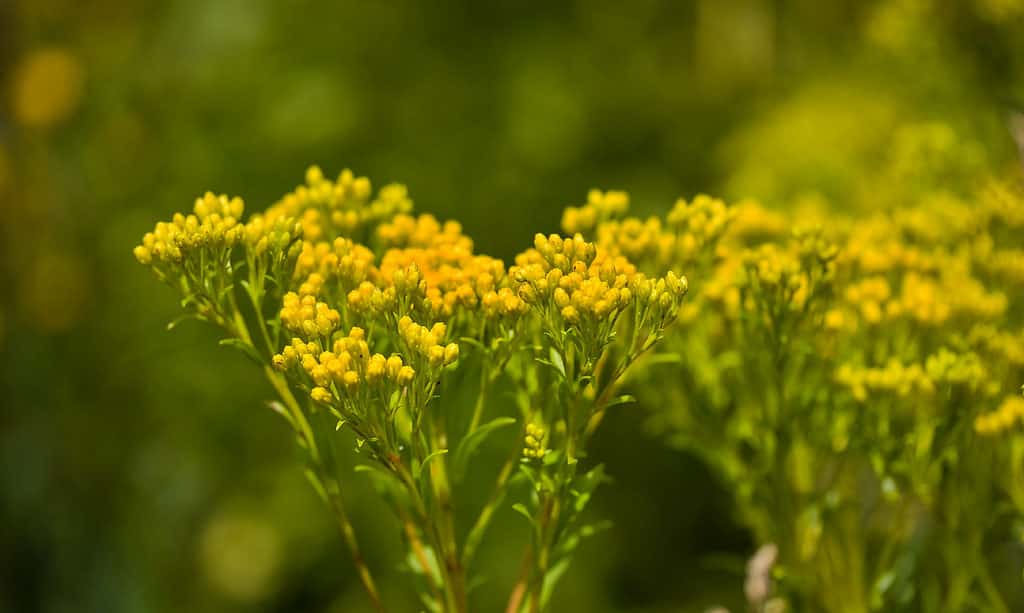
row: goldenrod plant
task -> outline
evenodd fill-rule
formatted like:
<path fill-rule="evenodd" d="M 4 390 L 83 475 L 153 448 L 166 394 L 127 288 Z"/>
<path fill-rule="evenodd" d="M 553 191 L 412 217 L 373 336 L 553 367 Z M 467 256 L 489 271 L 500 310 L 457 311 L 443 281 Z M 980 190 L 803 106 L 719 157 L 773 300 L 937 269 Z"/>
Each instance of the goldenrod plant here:
<path fill-rule="evenodd" d="M 471 609 L 470 587 L 478 578 L 474 557 L 497 510 L 506 500 L 529 521 L 531 537 L 523 552 L 520 579 L 509 588 L 508 611 L 542 612 L 580 541 L 600 527 L 582 515 L 595 487 L 605 479 L 602 466 L 586 457 L 587 443 L 607 410 L 630 399 L 617 394 L 623 376 L 640 356 L 649 352 L 676 318 L 688 285 L 675 271 L 647 278 L 627 259 L 579 236 L 537 235 L 533 247 L 517 257 L 514 266 L 478 253 L 457 222 L 442 223 L 429 215 L 411 216 L 412 204 L 403 185 L 388 185 L 374 192 L 369 180 L 345 170 L 333 181 L 313 166 L 303 184 L 264 211 L 245 218 L 243 200 L 208 193 L 196 201 L 192 212 L 158 224 L 134 250 L 135 258 L 180 293 L 185 316 L 214 324 L 224 333 L 222 344 L 239 349 L 256 363 L 279 397 L 270 404 L 291 428 L 307 464 L 306 477 L 336 517 L 366 593 L 379 612 L 386 604 L 359 547 L 356 531 L 345 507 L 342 446 L 355 443 L 358 471 L 367 474 L 391 510 L 409 553 L 405 560 L 426 611 L 461 613 Z M 480 448 L 505 444 L 508 459 L 493 476 L 491 495 L 475 509 L 460 498 L 460 485 Z M 498 392 L 512 394 L 519 412 L 501 415 L 492 401 Z M 511 444 L 491 434 L 504 429 L 519 429 Z"/>
<path fill-rule="evenodd" d="M 987 180 L 966 198 L 938 189 L 921 190 L 906 205 L 847 217 L 810 202 L 779 213 L 750 200 L 731 204 L 703 195 L 679 201 L 665 217 L 630 218 L 625 193 L 592 191 L 585 205 L 565 209 L 562 229 L 591 239 L 608 254 L 626 256 L 647 275 L 680 268 L 689 272 L 694 291 L 657 355 L 634 373 L 631 387 L 652 410 L 651 428 L 672 443 L 696 453 L 712 467 L 734 497 L 738 516 L 762 546 L 746 589 L 751 609 L 856 613 L 871 611 L 1010 611 L 1008 595 L 1020 596 L 1023 515 L 1024 399 L 1018 391 L 1024 379 L 1024 261 L 1024 192 L 1016 182 Z"/>

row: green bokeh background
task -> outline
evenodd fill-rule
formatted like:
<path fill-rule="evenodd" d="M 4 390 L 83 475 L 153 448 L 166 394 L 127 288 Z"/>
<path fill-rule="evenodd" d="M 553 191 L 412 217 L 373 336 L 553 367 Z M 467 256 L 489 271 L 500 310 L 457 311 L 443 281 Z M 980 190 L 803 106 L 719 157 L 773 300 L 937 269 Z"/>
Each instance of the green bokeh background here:
<path fill-rule="evenodd" d="M 665 211 L 677 197 L 700 193 L 761 197 L 772 207 L 816 197 L 839 209 L 900 205 L 903 192 L 874 188 L 887 180 L 906 126 L 941 123 L 958 139 L 919 179 L 957 186 L 986 170 L 1005 172 L 1019 162 L 1006 120 L 1024 94 L 1024 3 L 1013 0 L 894 0 L 889 2 L 788 0 L 493 2 L 178 0 L 166 2 L 7 0 L 0 7 L 0 612 L 368 611 L 331 518 L 303 479 L 291 438 L 264 402 L 272 393 L 244 357 L 215 345 L 216 332 L 193 322 L 165 332 L 177 312 L 175 297 L 131 257 L 131 248 L 154 221 L 186 208 L 205 189 L 244 197 L 250 210 L 263 208 L 301 181 L 306 166 L 316 162 L 330 175 L 347 166 L 375 181 L 407 183 L 419 211 L 460 220 L 481 251 L 509 259 L 539 232 L 557 231 L 561 207 L 582 201 L 590 187 L 628 189 L 639 214 Z M 586 544 L 554 599 L 554 611 L 700 611 L 717 603 L 741 611 L 743 563 L 756 546 L 731 517 L 729 497 L 702 465 L 647 433 L 642 389 L 639 403 L 608 418 L 594 450 L 616 481 L 600 491 L 593 513 L 612 519 L 615 527 Z M 401 551 L 397 528 L 360 477 L 352 474 L 350 502 L 369 560 L 394 611 L 417 610 L 397 565 Z M 481 560 L 492 573 L 474 597 L 481 611 L 500 610 L 526 534 L 520 517 L 504 509 Z"/>

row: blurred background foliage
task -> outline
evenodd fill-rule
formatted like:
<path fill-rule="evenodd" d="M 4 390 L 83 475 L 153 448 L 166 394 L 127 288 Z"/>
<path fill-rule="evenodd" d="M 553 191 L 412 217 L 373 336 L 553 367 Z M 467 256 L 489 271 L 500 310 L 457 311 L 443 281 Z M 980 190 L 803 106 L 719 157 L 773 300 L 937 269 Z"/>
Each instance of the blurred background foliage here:
<path fill-rule="evenodd" d="M 367 607 L 332 522 L 302 478 L 289 436 L 262 402 L 271 395 L 244 359 L 213 344 L 214 332 L 192 323 L 161 333 L 178 312 L 170 296 L 129 253 L 143 232 L 208 189 L 242 196 L 258 210 L 295 185 L 311 162 L 333 174 L 347 165 L 379 182 L 406 182 L 420 211 L 460 220 L 483 252 L 509 258 L 538 232 L 556 231 L 562 206 L 581 201 L 591 186 L 629 189 L 637 213 L 662 212 L 677 196 L 708 192 L 729 197 L 756 196 L 770 206 L 899 207 L 926 185 L 964 191 L 982 174 L 1010 172 L 1019 162 L 1007 119 L 1024 97 L 1024 0 L 890 0 L 581 1 L 560 3 L 480 2 L 141 1 L 8 0 L 0 3 L 0 471 L 0 611 L 360 611 Z M 590 543 L 556 596 L 555 611 L 700 611 L 715 603 L 741 608 L 743 564 L 754 544 L 730 517 L 729 497 L 696 460 L 654 442 L 644 433 L 645 406 L 615 413 L 596 444 L 616 483 L 601 491 L 595 514 L 613 518 L 616 527 Z M 385 520 L 367 485 L 354 474 L 353 515 L 394 609 L 414 610 L 395 569 L 400 547 L 396 527 Z M 516 571 L 506 551 L 518 551 L 526 534 L 514 513 L 504 510 L 483 566 Z"/>

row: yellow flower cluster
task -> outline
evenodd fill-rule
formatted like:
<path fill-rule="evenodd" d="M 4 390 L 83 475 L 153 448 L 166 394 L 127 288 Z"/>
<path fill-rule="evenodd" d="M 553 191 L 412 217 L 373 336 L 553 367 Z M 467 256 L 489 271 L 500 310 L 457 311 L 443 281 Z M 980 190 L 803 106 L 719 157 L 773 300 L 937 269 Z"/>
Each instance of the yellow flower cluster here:
<path fill-rule="evenodd" d="M 535 247 L 517 256 L 515 266 L 509 271 L 513 279 L 518 284 L 517 293 L 526 303 L 534 304 L 552 297 L 563 317 L 571 323 L 579 322 L 581 308 L 593 317 L 606 318 L 613 310 L 624 308 L 629 299 L 628 278 L 624 275 L 614 275 L 612 287 L 593 270 L 592 264 L 596 261 L 597 251 L 593 244 L 585 242 L 579 234 L 574 238 L 564 238 L 554 235 L 547 237 L 537 234 L 534 243 Z M 621 290 L 627 290 L 624 297 Z"/>
<path fill-rule="evenodd" d="M 661 220 L 655 216 L 643 221 L 631 217 L 621 221 L 612 220 L 598 226 L 595 231 L 595 243 L 603 249 L 620 253 L 634 262 L 663 262 L 670 261 L 676 245 L 675 237 L 663 231 Z M 568 232 L 570 226 L 563 224 L 563 228 Z"/>
<path fill-rule="evenodd" d="M 257 214 L 250 217 L 249 221 L 245 225 L 245 239 L 254 256 L 258 257 L 266 253 L 282 253 L 302 238 L 302 225 L 295 222 L 292 218 L 282 217 L 272 221 L 267 219 L 264 215 Z"/>
<path fill-rule="evenodd" d="M 346 336 L 336 340 L 329 351 L 321 351 L 320 344 L 296 338 L 279 353 L 273 357 L 272 363 L 278 370 L 285 371 L 298 367 L 306 374 L 313 384 L 310 394 L 314 401 L 330 404 L 343 390 L 350 395 L 361 384 L 372 386 L 389 383 L 402 387 L 409 385 L 415 377 L 415 370 L 404 363 L 401 357 L 393 354 L 389 358 L 379 353 L 371 354 L 365 338 L 365 330 L 354 326 Z"/>
<path fill-rule="evenodd" d="M 544 440 L 546 433 L 542 427 L 534 423 L 531 423 L 526 426 L 526 433 L 524 441 L 523 457 L 533 459 L 541 459 L 546 455 L 547 451 L 544 444 Z"/>
<path fill-rule="evenodd" d="M 745 252 L 743 258 L 747 274 L 747 281 L 757 283 L 763 290 L 770 291 L 780 290 L 790 295 L 789 305 L 794 309 L 802 309 L 806 298 L 808 280 L 799 260 L 794 253 L 775 244 L 770 243 Z"/>
<path fill-rule="evenodd" d="M 1016 395 L 1005 399 L 996 410 L 976 417 L 974 423 L 974 428 L 977 433 L 983 435 L 995 435 L 1006 431 L 1024 421 L 1024 397 Z"/>
<path fill-rule="evenodd" d="M 284 297 L 280 317 L 284 328 L 295 333 L 303 334 L 310 339 L 321 337 L 329 339 L 341 322 L 341 315 L 337 310 L 333 309 L 326 303 L 317 301 L 315 293 L 312 287 L 305 287 L 306 292 L 313 292 L 301 296 L 294 292 L 287 293 Z"/>
<path fill-rule="evenodd" d="M 1004 360 L 1009 364 L 1015 367 L 1024 366 L 1024 334 L 1001 331 L 992 324 L 980 324 L 974 326 L 967 335 L 967 340 L 971 347 L 975 347 L 980 351 L 993 355 L 997 360 Z"/>
<path fill-rule="evenodd" d="M 736 207 L 727 207 L 723 201 L 699 194 L 690 203 L 681 198 L 669 213 L 664 223 L 657 216 L 642 220 L 632 217 L 619 220 L 612 217 L 614 211 L 608 211 L 605 220 L 597 224 L 592 233 L 598 247 L 612 254 L 623 255 L 645 270 L 659 271 L 674 267 L 693 268 L 699 258 L 716 256 L 714 246 L 724 236 L 739 213 L 743 211 L 746 224 L 741 230 L 755 235 L 774 231 L 774 223 L 770 214 L 754 203 L 747 201 Z M 563 229 L 572 234 L 585 226 L 579 224 L 566 224 L 563 219 Z"/>
<path fill-rule="evenodd" d="M 854 282 L 846 288 L 844 295 L 846 302 L 854 308 L 860 316 L 862 320 L 872 325 L 877 324 L 882 321 L 883 315 L 887 310 L 891 311 L 898 303 L 887 303 L 892 294 L 890 285 L 885 277 L 877 276 L 870 276 L 858 282 Z"/>
<path fill-rule="evenodd" d="M 445 340 L 447 332 L 447 326 L 443 323 L 436 323 L 430 328 L 417 324 L 409 316 L 403 316 L 398 323 L 398 332 L 405 345 L 411 353 L 425 359 L 432 368 L 438 368 L 452 364 L 459 358 L 459 346 L 455 343 L 442 344 Z"/>
<path fill-rule="evenodd" d="M 400 215 L 378 227 L 378 237 L 385 250 L 379 261 L 370 249 L 349 239 L 338 237 L 332 243 L 304 241 L 296 266 L 295 279 L 305 285 L 328 288 L 327 296 L 339 301 L 353 312 L 371 319 L 394 313 L 399 316 L 411 313 L 420 318 L 449 322 L 459 312 L 475 313 L 481 305 L 483 315 L 490 319 L 515 317 L 524 314 L 526 305 L 508 290 L 504 263 L 492 257 L 474 254 L 472 241 L 463 235 L 459 224 L 452 222 L 442 224 L 430 215 L 415 217 Z M 324 281 L 318 285 L 312 283 L 314 274 L 320 275 Z"/>
<path fill-rule="evenodd" d="M 987 370 L 977 354 L 970 352 L 959 354 L 943 348 L 936 353 L 928 357 L 925 363 L 925 369 L 929 377 L 936 383 L 947 383 L 955 385 L 964 385 L 974 390 L 978 390 L 987 387 L 984 391 L 988 393 L 995 393 L 999 390 L 995 385 L 984 386 L 989 379 Z"/>
<path fill-rule="evenodd" d="M 430 247 L 411 246 L 401 249 L 390 249 L 384 255 L 377 276 L 381 283 L 394 286 L 401 292 L 404 272 L 415 268 L 424 284 L 419 288 L 429 307 L 429 315 L 432 319 L 447 320 L 453 317 L 457 308 L 472 309 L 490 295 L 494 295 L 506 280 L 504 263 L 492 257 L 472 254 L 472 243 L 467 239 L 465 243 L 447 246 L 442 241 Z"/>
<path fill-rule="evenodd" d="M 570 206 L 565 209 L 562 220 L 562 229 L 569 234 L 584 233 L 592 230 L 600 223 L 612 218 L 625 214 L 629 206 L 629 197 L 627 193 L 620 191 L 611 191 L 603 192 L 594 188 L 588 194 L 587 203 L 579 207 Z"/>
<path fill-rule="evenodd" d="M 144 235 L 141 245 L 135 247 L 133 253 L 140 263 L 148 265 L 155 261 L 174 264 L 181 263 L 187 253 L 194 250 L 230 248 L 245 236 L 245 228 L 239 223 L 244 210 L 243 201 L 238 197 L 230 199 L 225 195 L 217 196 L 209 192 L 195 201 L 193 214 L 186 216 L 179 213 L 174 215 L 171 222 L 158 222 L 153 231 Z"/>
<path fill-rule="evenodd" d="M 402 248 L 407 247 L 446 249 L 455 257 L 473 252 L 473 241 L 463 234 L 461 224 L 455 221 L 448 221 L 442 224 L 432 215 L 426 214 L 415 217 L 406 214 L 397 215 L 388 223 L 382 223 L 377 230 L 377 235 L 384 247 Z"/>
<path fill-rule="evenodd" d="M 788 235 L 791 230 L 791 222 L 784 214 L 765 208 L 762 204 L 754 200 L 743 200 L 730 207 L 728 215 L 726 233 L 724 239 L 733 244 L 748 244 L 783 238 Z"/>
<path fill-rule="evenodd" d="M 368 248 L 349 239 L 340 237 L 331 242 L 324 241 L 315 243 L 304 241 L 296 262 L 294 278 L 298 280 L 304 279 L 308 281 L 311 275 L 319 275 L 324 281 L 337 282 L 339 290 L 343 292 L 349 291 L 372 276 L 375 256 Z"/>
<path fill-rule="evenodd" d="M 376 199 L 371 201 L 372 189 L 370 181 L 365 177 L 357 177 L 348 169 L 343 170 L 335 181 L 326 178 L 318 166 L 313 166 L 306 171 L 305 184 L 298 187 L 268 209 L 265 214 L 268 220 L 275 221 L 280 218 L 296 219 L 301 225 L 305 238 L 310 241 L 331 240 L 339 236 L 351 236 L 361 229 L 389 219 L 398 213 L 406 213 L 412 209 L 412 203 L 404 186 L 390 183 L 379 190 Z"/>
<path fill-rule="evenodd" d="M 553 306 L 565 323 L 575 326 L 614 322 L 618 314 L 633 304 L 657 311 L 653 325 L 662 325 L 675 316 L 680 302 L 687 289 L 687 280 L 670 272 L 663 278 L 652 280 L 637 271 L 636 267 L 623 256 L 608 254 L 585 240 L 578 234 L 572 238 L 536 234 L 533 248 L 517 256 L 515 265 L 510 270 L 510 276 L 517 285 L 516 293 L 524 302 L 544 307 Z"/>
<path fill-rule="evenodd" d="M 689 203 L 680 198 L 666 216 L 667 225 L 678 232 L 684 231 L 692 236 L 699 238 L 703 244 L 719 238 L 727 229 L 734 215 L 734 210 L 727 207 L 724 201 L 700 193 Z"/>
<path fill-rule="evenodd" d="M 876 392 L 884 391 L 894 393 L 900 397 L 907 397 L 913 394 L 929 395 L 934 392 L 935 386 L 923 367 L 918 364 L 905 365 L 893 357 L 883 368 L 857 367 L 847 364 L 842 365 L 836 370 L 835 380 L 848 388 L 855 399 L 862 402 L 867 400 L 869 391 Z"/>

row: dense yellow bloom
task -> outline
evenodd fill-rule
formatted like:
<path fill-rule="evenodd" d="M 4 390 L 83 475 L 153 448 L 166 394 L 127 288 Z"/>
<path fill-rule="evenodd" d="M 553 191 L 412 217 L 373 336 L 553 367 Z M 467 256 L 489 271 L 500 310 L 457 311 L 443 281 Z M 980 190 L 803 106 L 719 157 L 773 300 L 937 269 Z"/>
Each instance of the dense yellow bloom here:
<path fill-rule="evenodd" d="M 934 384 L 920 364 L 904 364 L 894 358 L 881 368 L 857 367 L 847 364 L 841 365 L 835 374 L 836 381 L 849 389 L 854 398 L 862 402 L 868 400 L 868 392 L 889 392 L 905 398 L 913 394 L 931 394 L 934 390 Z"/>
<path fill-rule="evenodd" d="M 158 222 L 152 232 L 145 234 L 141 245 L 135 247 L 134 254 L 139 263 L 151 264 L 154 260 L 167 263 L 180 263 L 189 252 L 205 249 L 229 248 L 245 237 L 245 228 L 239 222 L 244 210 L 244 202 L 239 198 L 229 198 L 223 195 L 218 197 L 208 191 L 203 197 L 196 200 L 193 215 L 175 214 L 171 222 Z"/>
<path fill-rule="evenodd" d="M 445 343 L 447 327 L 444 323 L 436 323 L 430 328 L 417 324 L 409 316 L 403 316 L 398 323 L 398 332 L 409 351 L 425 359 L 431 367 L 436 368 L 451 365 L 459 358 L 459 346 L 454 343 Z"/>
<path fill-rule="evenodd" d="M 589 192 L 586 204 L 576 207 L 567 207 L 563 213 L 562 227 L 565 232 L 573 234 L 591 231 L 597 224 L 625 213 L 629 206 L 629 196 L 625 192 L 617 191 L 604 192 L 594 189 Z"/>
<path fill-rule="evenodd" d="M 329 350 L 322 350 L 318 342 L 306 342 L 297 337 L 271 360 L 276 369 L 286 372 L 296 368 L 302 371 L 313 385 L 310 394 L 312 400 L 323 403 L 329 403 L 342 394 L 351 395 L 360 385 L 373 386 L 392 384 L 401 387 L 409 385 L 415 376 L 415 370 L 405 364 L 400 356 L 394 354 L 388 357 L 378 353 L 371 354 L 363 328 L 353 327 L 347 335 L 334 341 Z"/>
<path fill-rule="evenodd" d="M 283 325 L 289 331 L 302 334 L 311 339 L 319 337 L 329 338 L 338 327 L 341 321 L 340 313 L 325 303 L 317 301 L 315 293 L 301 296 L 294 292 L 290 292 L 284 296 L 280 317 Z"/>
<path fill-rule="evenodd" d="M 1015 395 L 1005 399 L 995 411 L 977 416 L 974 422 L 974 429 L 978 434 L 987 435 L 995 435 L 1013 428 L 1024 420 L 1024 398 L 1019 395 Z"/>
<path fill-rule="evenodd" d="M 426 249 L 446 248 L 453 253 L 453 257 L 473 252 L 473 241 L 463 234 L 461 226 L 458 222 L 448 221 L 442 224 L 432 215 L 426 214 L 415 217 L 405 214 L 394 216 L 390 223 L 382 223 L 377 230 L 377 235 L 385 247 L 416 247 Z"/>
<path fill-rule="evenodd" d="M 348 237 L 365 228 L 389 219 L 400 213 L 406 213 L 412 209 L 412 203 L 404 186 L 397 184 L 386 185 L 378 191 L 377 198 L 372 200 L 372 185 L 367 177 L 357 177 L 348 169 L 343 170 L 335 181 L 326 178 L 319 167 L 313 166 L 307 170 L 305 184 L 300 186 L 266 210 L 265 215 L 268 220 L 275 221 L 280 218 L 294 218 L 300 223 L 305 237 L 310 241 L 331 240 L 339 236 Z"/>
<path fill-rule="evenodd" d="M 529 423 L 526 427 L 526 433 L 524 439 L 524 443 L 523 456 L 526 458 L 541 459 L 546 455 L 547 451 L 544 444 L 546 433 L 543 427 L 533 423 Z"/>
<path fill-rule="evenodd" d="M 688 288 L 686 279 L 669 272 L 664 278 L 648 279 L 624 256 L 611 254 L 586 241 L 578 234 L 571 238 L 536 234 L 533 248 L 518 255 L 509 275 L 514 283 L 518 297 L 541 313 L 547 326 L 557 328 L 573 327 L 584 331 L 584 337 L 594 348 L 603 346 L 619 315 L 631 307 L 636 307 L 640 316 L 638 320 L 650 327 L 639 331 L 643 336 L 658 331 L 676 318 L 682 299 Z"/>

